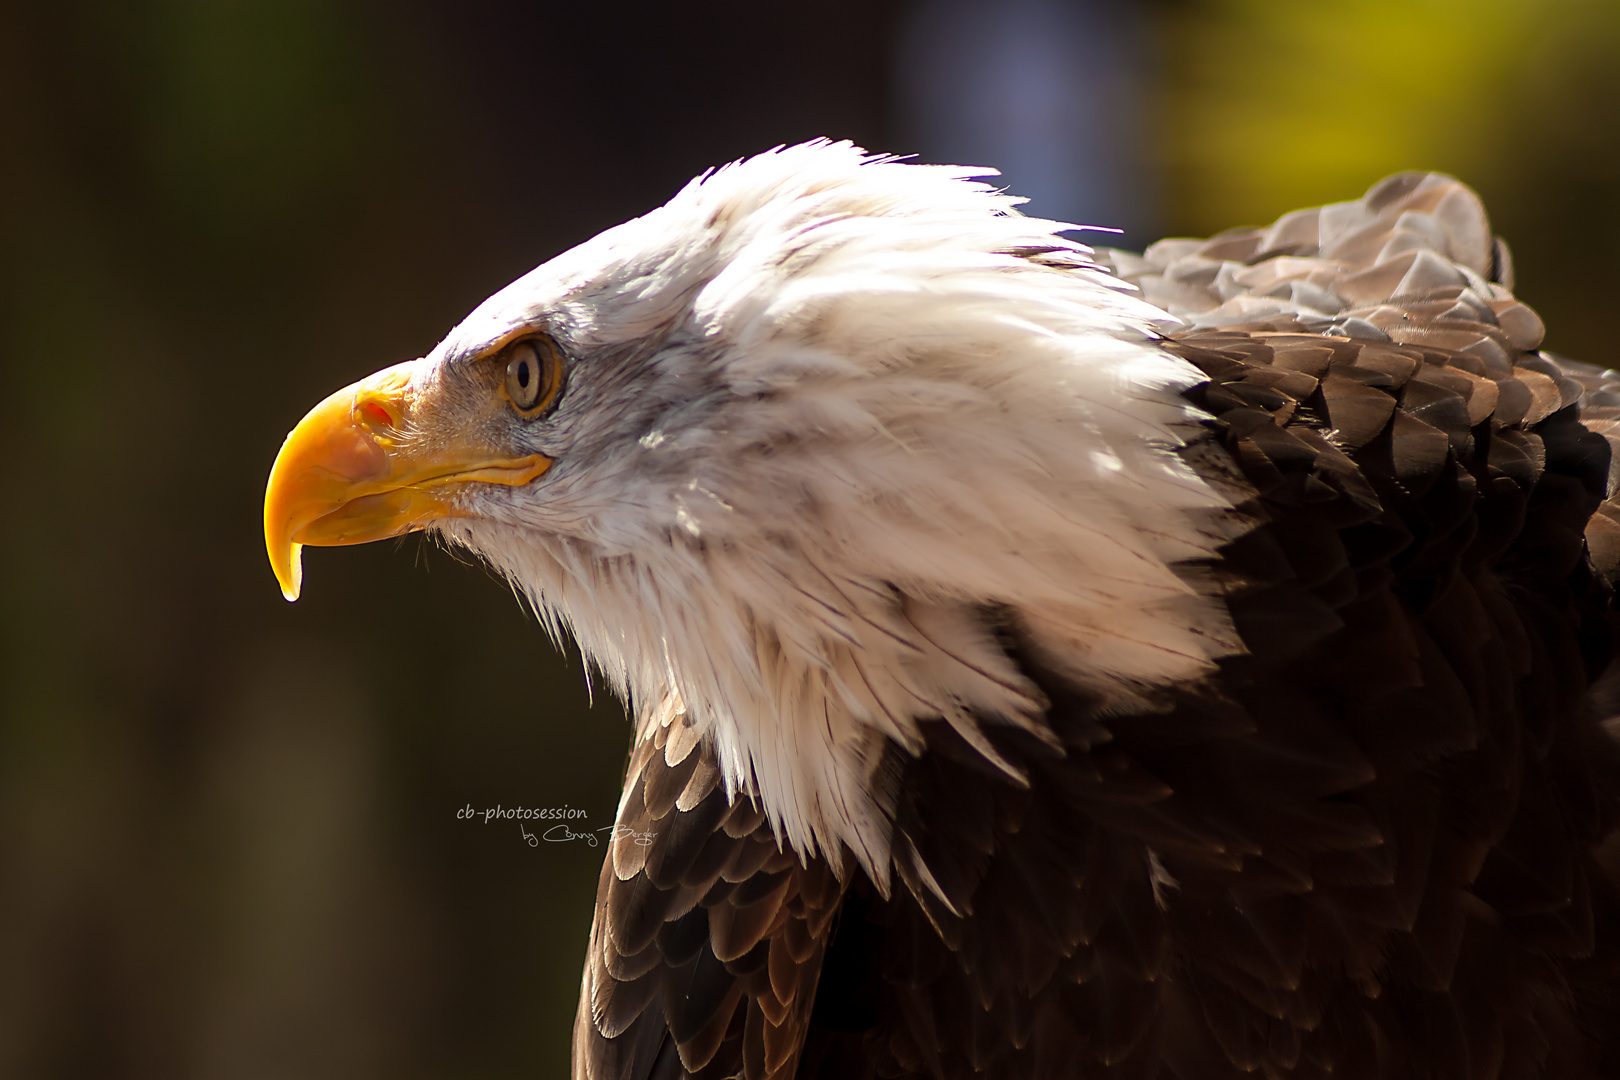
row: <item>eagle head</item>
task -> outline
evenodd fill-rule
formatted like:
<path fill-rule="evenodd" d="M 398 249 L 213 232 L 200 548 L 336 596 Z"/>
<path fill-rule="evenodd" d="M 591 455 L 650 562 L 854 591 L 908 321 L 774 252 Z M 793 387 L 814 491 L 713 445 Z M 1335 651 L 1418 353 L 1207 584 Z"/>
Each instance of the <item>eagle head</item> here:
<path fill-rule="evenodd" d="M 273 467 L 264 504 L 267 550 L 286 597 L 299 595 L 301 545 L 350 545 L 423 529 L 476 552 L 515 584 L 555 632 L 570 631 L 591 660 L 644 715 L 681 713 L 714 748 L 730 792 L 759 798 L 779 836 L 801 852 L 850 853 L 879 881 L 887 880 L 891 761 L 919 747 L 919 723 L 945 719 L 994 764 L 1016 773 L 980 733 L 984 724 L 1015 724 L 1041 735 L 1044 699 L 1007 655 L 1012 640 L 1104 697 L 1140 702 L 1157 685 L 1197 677 L 1239 646 L 1222 607 L 1189 569 L 1232 534 L 1230 501 L 1184 460 L 1200 417 L 1180 394 L 1203 376 L 1157 345 L 1166 316 L 1112 279 L 1058 223 L 1026 217 L 976 169 L 907 164 L 841 143 L 818 142 L 766 153 L 695 178 L 666 204 L 554 258 L 490 297 L 425 357 L 386 369 L 330 396 L 292 430 Z"/>

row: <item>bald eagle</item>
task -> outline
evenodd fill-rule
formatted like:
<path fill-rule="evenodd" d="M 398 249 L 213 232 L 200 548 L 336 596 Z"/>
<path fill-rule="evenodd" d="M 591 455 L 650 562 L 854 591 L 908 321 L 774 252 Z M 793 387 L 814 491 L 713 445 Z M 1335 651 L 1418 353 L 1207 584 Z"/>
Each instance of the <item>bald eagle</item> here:
<path fill-rule="evenodd" d="M 1620 755 L 1607 727 L 1620 527 L 1609 446 L 1620 415 L 1620 376 L 1541 353 L 1542 322 L 1512 295 L 1512 263 L 1471 190 L 1437 173 L 1391 176 L 1362 197 L 1201 240 L 1163 240 L 1140 255 L 1088 249 L 966 168 L 923 166 L 820 141 L 767 153 L 699 176 L 665 205 L 558 256 L 489 298 L 426 357 L 386 369 L 325 399 L 291 432 L 271 472 L 264 513 L 269 556 L 288 599 L 299 594 L 301 545 L 345 545 L 426 529 L 487 559 L 632 702 L 638 730 L 601 879 L 576 1025 L 572 1072 L 577 1079 L 860 1077 L 1576 1077 L 1620 1075 L 1620 887 L 1615 858 Z"/>

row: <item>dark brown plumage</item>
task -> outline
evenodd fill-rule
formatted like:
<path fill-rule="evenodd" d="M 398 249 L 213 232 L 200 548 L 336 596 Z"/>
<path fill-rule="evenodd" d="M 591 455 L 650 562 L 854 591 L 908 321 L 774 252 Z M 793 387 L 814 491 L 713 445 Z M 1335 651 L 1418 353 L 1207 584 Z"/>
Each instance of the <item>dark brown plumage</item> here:
<path fill-rule="evenodd" d="M 1620 1075 L 1620 895 L 1614 864 L 1620 769 L 1604 678 L 1616 645 L 1612 582 L 1620 562 L 1620 511 L 1609 493 L 1620 376 L 1540 355 L 1541 322 L 1509 294 L 1512 268 L 1471 193 L 1455 181 L 1413 174 L 1385 180 L 1359 206 L 1369 224 L 1346 231 L 1308 210 L 1274 225 L 1112 257 L 1115 270 L 1191 324 L 1163 344 L 1209 376 L 1189 397 L 1214 418 L 1183 455 L 1231 494 L 1254 527 L 1200 569 L 1223 593 L 1248 652 L 1222 661 L 1215 679 L 1155 692 L 1153 710 L 1122 714 L 1056 675 L 1002 612 L 981 613 L 1011 659 L 1046 694 L 1055 745 L 1003 724 L 983 727 L 995 750 L 1029 777 L 1020 785 L 942 721 L 924 721 L 925 752 L 892 755 L 897 881 L 886 896 L 863 875 L 785 853 L 746 792 L 728 806 L 711 748 L 670 709 L 644 720 L 630 765 L 618 836 L 604 864 L 576 1032 L 574 1074 L 594 1080 L 693 1077 L 1161 1077 L 1510 1078 Z M 1337 269 L 1290 267 L 1289 258 L 1315 258 Z M 930 867 L 939 895 L 907 867 Z"/>

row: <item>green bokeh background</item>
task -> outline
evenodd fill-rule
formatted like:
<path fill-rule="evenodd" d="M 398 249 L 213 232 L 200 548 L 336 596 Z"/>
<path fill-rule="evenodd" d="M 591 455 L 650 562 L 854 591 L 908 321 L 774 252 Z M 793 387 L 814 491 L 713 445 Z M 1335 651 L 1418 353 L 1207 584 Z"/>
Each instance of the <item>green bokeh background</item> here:
<path fill-rule="evenodd" d="M 462 806 L 575 806 L 608 825 L 630 730 L 616 701 L 591 693 L 577 654 L 559 652 L 490 573 L 419 539 L 307 554 L 305 600 L 284 604 L 263 559 L 259 498 L 280 437 L 305 409 L 338 385 L 427 350 L 473 303 L 545 257 L 661 200 L 706 165 L 823 133 L 905 153 L 891 102 L 904 3 L 561 3 L 203 0 L 55 3 L 0 0 L 0 694 L 0 1078 L 518 1077 L 562 1075 L 601 848 L 524 844 L 515 825 L 458 821 Z M 1520 292 L 1545 315 L 1552 349 L 1609 364 L 1620 270 L 1620 5 L 1611 0 L 1210 0 L 1143 5 L 1152 51 L 1151 146 L 1164 232 L 1199 234 L 1358 194 L 1383 174 L 1405 168 L 1447 169 L 1478 187 L 1517 257 Z"/>

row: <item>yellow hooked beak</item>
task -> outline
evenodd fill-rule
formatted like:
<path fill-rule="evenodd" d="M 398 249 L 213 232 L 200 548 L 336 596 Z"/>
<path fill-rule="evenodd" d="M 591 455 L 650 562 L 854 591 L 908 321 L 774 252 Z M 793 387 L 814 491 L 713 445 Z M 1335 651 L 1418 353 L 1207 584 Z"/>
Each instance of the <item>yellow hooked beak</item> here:
<path fill-rule="evenodd" d="M 553 460 L 542 453 L 512 458 L 491 456 L 487 450 L 453 441 L 407 439 L 404 433 L 412 430 L 409 380 L 414 361 L 380 371 L 328 397 L 307 414 L 288 435 L 272 468 L 265 494 L 265 538 L 271 564 L 286 599 L 295 601 L 300 593 L 302 545 L 331 546 L 363 543 L 417 531 L 433 520 L 467 515 L 454 500 L 455 491 L 469 483 L 526 484 L 544 473 Z"/>

